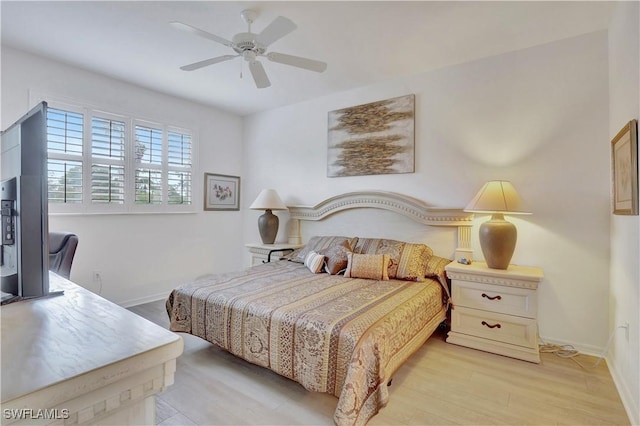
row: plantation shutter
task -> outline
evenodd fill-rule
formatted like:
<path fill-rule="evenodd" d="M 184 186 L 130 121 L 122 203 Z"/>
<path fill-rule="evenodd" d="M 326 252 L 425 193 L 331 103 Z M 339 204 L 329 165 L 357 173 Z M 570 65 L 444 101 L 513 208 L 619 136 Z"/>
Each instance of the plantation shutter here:
<path fill-rule="evenodd" d="M 83 136 L 84 116 L 80 113 L 52 108 L 48 108 L 47 112 L 48 190 L 49 203 L 82 203 L 83 197 L 83 182 L 82 175 L 83 163 L 82 159 L 83 151 Z"/>
<path fill-rule="evenodd" d="M 135 204 L 162 204 L 162 137 L 163 133 L 161 129 L 153 128 L 136 124 L 135 131 L 135 159 L 136 163 L 135 174 Z"/>
<path fill-rule="evenodd" d="M 190 135 L 173 131 L 168 131 L 168 204 L 180 204 L 187 205 L 192 203 L 192 175 L 191 171 L 192 163 L 192 141 Z"/>
<path fill-rule="evenodd" d="M 93 117 L 92 122 L 92 139 L 91 143 L 92 155 L 91 180 L 91 199 L 93 203 L 100 203 L 123 204 L 125 200 L 125 123 L 122 121 L 99 117 Z"/>

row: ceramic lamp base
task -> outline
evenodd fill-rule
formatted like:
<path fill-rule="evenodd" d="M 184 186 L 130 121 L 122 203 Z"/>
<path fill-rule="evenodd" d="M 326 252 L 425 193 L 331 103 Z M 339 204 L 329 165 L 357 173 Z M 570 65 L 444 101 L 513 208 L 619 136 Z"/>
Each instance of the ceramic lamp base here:
<path fill-rule="evenodd" d="M 513 224 L 504 220 L 504 215 L 496 212 L 489 221 L 483 223 L 480 227 L 480 243 L 483 254 L 488 267 L 495 269 L 507 269 L 509 265 L 515 249 L 517 237 L 517 229 Z"/>
<path fill-rule="evenodd" d="M 259 231 L 263 244 L 274 244 L 278 230 L 279 224 L 279 218 L 275 215 L 268 208 L 264 214 L 259 217 L 258 221 L 258 225 Z"/>

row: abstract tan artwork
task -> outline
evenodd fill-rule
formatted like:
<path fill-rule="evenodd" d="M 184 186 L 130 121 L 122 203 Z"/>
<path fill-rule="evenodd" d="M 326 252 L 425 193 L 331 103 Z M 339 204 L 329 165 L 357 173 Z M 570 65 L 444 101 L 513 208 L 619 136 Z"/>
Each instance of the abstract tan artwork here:
<path fill-rule="evenodd" d="M 624 215 L 638 215 L 638 174 L 637 151 L 638 147 L 637 134 L 637 120 L 631 120 L 616 136 L 612 141 L 612 176 L 613 213 Z"/>
<path fill-rule="evenodd" d="M 414 132 L 415 98 L 414 94 L 332 111 L 328 115 L 328 153 L 327 176 L 332 177 L 404 173 L 414 173 Z"/>

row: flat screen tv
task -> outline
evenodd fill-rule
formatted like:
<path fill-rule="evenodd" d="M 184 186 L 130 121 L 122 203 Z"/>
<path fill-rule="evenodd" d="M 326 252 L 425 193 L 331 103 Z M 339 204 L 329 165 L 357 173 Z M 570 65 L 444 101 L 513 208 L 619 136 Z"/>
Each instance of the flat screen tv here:
<path fill-rule="evenodd" d="M 1 133 L 1 177 L 1 196 L 2 244 L 0 252 L 2 302 L 45 296 L 49 294 L 48 255 L 48 208 L 47 185 L 47 141 L 46 126 L 47 104 L 43 101 L 7 129 Z"/>

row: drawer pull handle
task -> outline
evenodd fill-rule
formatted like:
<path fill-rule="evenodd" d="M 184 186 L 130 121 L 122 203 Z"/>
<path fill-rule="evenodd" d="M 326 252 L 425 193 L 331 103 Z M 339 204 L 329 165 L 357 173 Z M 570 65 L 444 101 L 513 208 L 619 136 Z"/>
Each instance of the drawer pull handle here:
<path fill-rule="evenodd" d="M 501 324 L 499 323 L 497 323 L 493 325 L 488 324 L 486 321 L 482 321 L 482 325 L 486 326 L 487 327 L 492 329 L 495 328 L 501 328 Z"/>
<path fill-rule="evenodd" d="M 501 296 L 500 295 L 494 296 L 488 296 L 488 295 L 484 293 L 483 292 L 481 296 L 490 300 L 501 300 Z"/>

